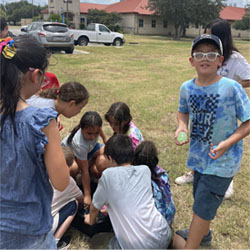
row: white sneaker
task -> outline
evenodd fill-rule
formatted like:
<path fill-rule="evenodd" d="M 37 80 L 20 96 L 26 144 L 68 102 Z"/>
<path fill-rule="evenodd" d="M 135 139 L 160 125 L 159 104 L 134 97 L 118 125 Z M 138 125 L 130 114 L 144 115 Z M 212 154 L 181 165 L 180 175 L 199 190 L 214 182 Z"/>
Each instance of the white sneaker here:
<path fill-rule="evenodd" d="M 176 178 L 175 181 L 176 184 L 181 185 L 185 184 L 192 183 L 194 178 L 192 173 L 191 171 L 187 173 L 186 173 L 182 176 Z"/>
<path fill-rule="evenodd" d="M 233 193 L 233 180 L 232 180 L 225 194 L 224 199 L 230 199 L 232 197 Z"/>

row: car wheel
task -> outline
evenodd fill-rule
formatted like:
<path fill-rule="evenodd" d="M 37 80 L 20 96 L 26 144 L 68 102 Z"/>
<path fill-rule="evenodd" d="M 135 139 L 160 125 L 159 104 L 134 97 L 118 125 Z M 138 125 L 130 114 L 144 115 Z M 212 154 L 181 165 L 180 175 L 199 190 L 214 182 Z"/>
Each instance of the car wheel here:
<path fill-rule="evenodd" d="M 122 40 L 120 38 L 116 38 L 113 43 L 114 46 L 122 46 Z"/>
<path fill-rule="evenodd" d="M 78 45 L 81 46 L 87 46 L 89 41 L 88 42 L 88 38 L 84 37 L 80 37 L 78 40 Z"/>
<path fill-rule="evenodd" d="M 65 53 L 68 54 L 72 54 L 74 50 L 74 48 L 69 48 L 65 50 Z"/>
<path fill-rule="evenodd" d="M 105 46 L 110 46 L 112 44 L 110 43 L 104 43 Z"/>

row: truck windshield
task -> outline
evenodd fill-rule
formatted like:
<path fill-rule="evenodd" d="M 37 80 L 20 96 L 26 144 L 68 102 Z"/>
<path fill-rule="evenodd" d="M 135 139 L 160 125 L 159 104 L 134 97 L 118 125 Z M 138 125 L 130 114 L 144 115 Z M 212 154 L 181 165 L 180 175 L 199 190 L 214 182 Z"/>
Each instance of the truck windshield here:
<path fill-rule="evenodd" d="M 95 31 L 95 24 L 90 24 L 87 26 L 87 30 L 94 31 Z"/>

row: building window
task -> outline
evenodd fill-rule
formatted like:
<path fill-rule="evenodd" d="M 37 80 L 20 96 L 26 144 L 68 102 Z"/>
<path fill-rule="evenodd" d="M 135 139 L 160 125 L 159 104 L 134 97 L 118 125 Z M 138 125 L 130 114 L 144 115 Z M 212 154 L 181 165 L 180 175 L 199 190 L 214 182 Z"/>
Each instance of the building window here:
<path fill-rule="evenodd" d="M 72 0 L 64 0 L 64 3 L 72 3 Z"/>
<path fill-rule="evenodd" d="M 80 18 L 80 23 L 84 23 L 85 25 L 85 18 Z"/>
<path fill-rule="evenodd" d="M 156 28 L 156 20 L 154 18 L 152 21 L 152 28 Z"/>
<path fill-rule="evenodd" d="M 143 27 L 144 25 L 144 20 L 143 19 L 139 19 L 139 27 Z"/>
<path fill-rule="evenodd" d="M 50 3 L 53 3 L 53 0 L 50 0 Z"/>
<path fill-rule="evenodd" d="M 163 22 L 163 27 L 166 28 L 168 27 L 168 22 L 169 21 L 165 20 Z"/>

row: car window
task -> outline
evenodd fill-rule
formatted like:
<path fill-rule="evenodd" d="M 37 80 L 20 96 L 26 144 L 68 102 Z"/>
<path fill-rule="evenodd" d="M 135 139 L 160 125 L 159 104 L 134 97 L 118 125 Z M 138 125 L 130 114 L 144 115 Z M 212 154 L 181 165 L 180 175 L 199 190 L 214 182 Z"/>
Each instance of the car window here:
<path fill-rule="evenodd" d="M 38 30 L 40 26 L 40 24 L 38 23 L 33 23 L 33 24 L 30 30 Z"/>
<path fill-rule="evenodd" d="M 87 30 L 94 31 L 95 31 L 95 24 L 90 24 L 87 26 Z"/>
<path fill-rule="evenodd" d="M 105 26 L 101 25 L 99 25 L 99 31 L 102 32 L 109 32 L 109 31 Z"/>
<path fill-rule="evenodd" d="M 27 31 L 33 30 L 32 29 L 32 28 L 34 24 L 32 22 L 31 24 L 27 26 Z"/>
<path fill-rule="evenodd" d="M 44 30 L 47 31 L 55 33 L 55 32 L 64 33 L 68 31 L 67 27 L 63 25 L 57 24 L 44 24 L 43 27 Z"/>

